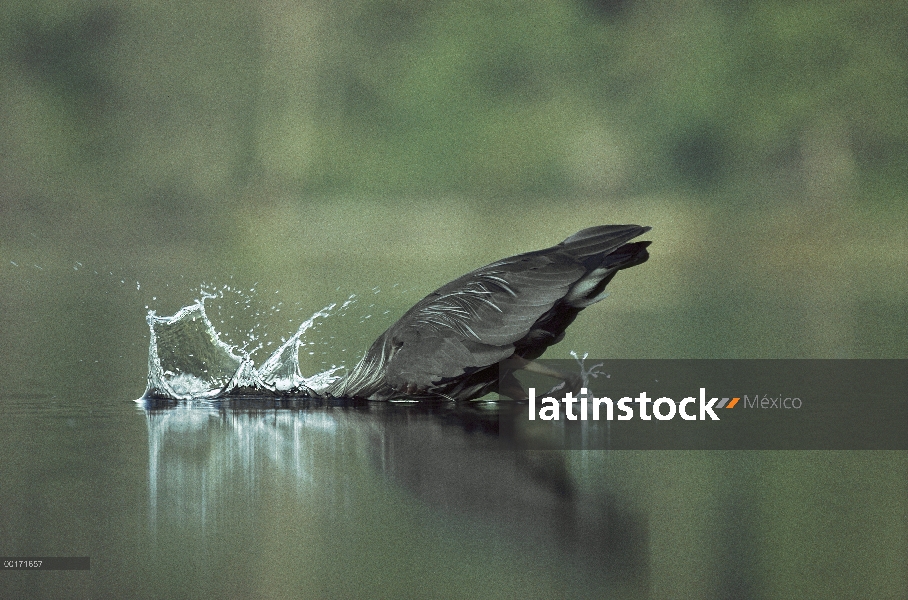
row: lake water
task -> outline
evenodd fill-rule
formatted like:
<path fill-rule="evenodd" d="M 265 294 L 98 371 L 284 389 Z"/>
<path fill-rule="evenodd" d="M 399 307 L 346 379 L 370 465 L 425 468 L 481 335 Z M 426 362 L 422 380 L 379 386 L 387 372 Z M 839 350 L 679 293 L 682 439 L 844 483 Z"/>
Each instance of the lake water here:
<path fill-rule="evenodd" d="M 532 243 L 523 238 L 552 213 L 542 205 L 504 227 L 467 212 L 451 235 L 440 236 L 429 217 L 396 234 L 397 209 L 360 219 L 360 209 L 303 207 L 325 238 L 299 245 L 301 215 L 278 215 L 249 230 L 266 231 L 274 222 L 286 226 L 271 237 L 250 236 L 232 246 L 142 234 L 140 226 L 120 230 L 114 216 L 90 238 L 75 227 L 58 240 L 59 222 L 5 219 L 0 276 L 0 556 L 90 556 L 90 571 L 0 572 L 0 597 L 497 598 L 904 598 L 908 583 L 908 455 L 904 452 L 731 452 L 597 451 L 519 452 L 498 446 L 483 425 L 492 404 L 452 412 L 451 407 L 212 403 L 147 406 L 135 402 L 147 385 L 149 340 L 147 310 L 169 316 L 198 299 L 201 284 L 242 289 L 208 313 L 226 340 L 265 359 L 322 307 L 357 296 L 358 303 L 308 332 L 298 355 L 305 376 L 354 363 L 377 335 L 426 292 L 471 269 L 516 251 L 533 249 L 602 219 L 598 206 L 576 203 Z M 742 220 L 656 202 L 613 209 L 614 220 L 656 225 L 652 260 L 613 282 L 613 296 L 582 313 L 564 341 L 545 355 L 569 359 L 570 349 L 596 357 L 821 357 L 904 358 L 904 274 L 898 251 L 867 262 L 856 238 L 818 235 L 814 242 L 789 232 L 790 248 L 762 234 L 765 214 Z M 727 232 L 707 254 L 698 242 L 703 221 Z M 898 249 L 902 226 L 875 224 L 875 237 Z M 842 247 L 803 256 L 803 247 L 819 248 L 830 238 Z M 845 294 L 839 283 L 843 270 L 854 274 Z M 349 212 L 345 229 L 324 229 Z M 790 218 L 774 225 L 805 229 Z M 341 231 L 356 243 L 338 245 Z M 768 257 L 754 267 L 748 256 Z"/>
<path fill-rule="evenodd" d="M 563 455 L 521 455 L 496 448 L 489 436 L 455 419 L 405 406 L 244 408 L 180 407 L 147 410 L 129 401 L 92 397 L 5 399 L 0 435 L 22 441 L 3 456 L 3 548 L 9 556 L 91 556 L 91 571 L 6 572 L 1 585 L 15 596 L 96 597 L 276 597 L 537 597 L 598 595 L 606 590 L 641 589 L 649 583 L 644 514 L 635 514 L 630 498 L 612 502 L 607 495 L 577 484 Z"/>
<path fill-rule="evenodd" d="M 90 571 L 4 572 L 0 581 L 6 597 L 674 597 L 850 597 L 873 585 L 876 597 L 896 597 L 904 591 L 906 457 L 896 452 L 517 452 L 500 447 L 483 429 L 485 408 L 458 409 L 407 404 L 334 406 L 295 403 L 160 406 L 100 395 L 3 397 L 0 435 L 4 441 L 0 522 L 5 556 L 91 556 Z"/>

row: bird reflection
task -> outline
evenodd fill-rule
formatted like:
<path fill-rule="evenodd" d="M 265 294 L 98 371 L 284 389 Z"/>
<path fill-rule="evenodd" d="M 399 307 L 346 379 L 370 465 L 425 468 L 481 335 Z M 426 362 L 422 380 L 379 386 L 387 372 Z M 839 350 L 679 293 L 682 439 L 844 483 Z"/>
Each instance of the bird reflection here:
<path fill-rule="evenodd" d="M 534 440 L 529 449 L 520 436 L 502 436 L 502 431 L 520 431 L 515 426 L 517 412 L 513 404 L 496 404 L 491 409 L 484 403 L 440 403 L 431 405 L 424 402 L 402 406 L 378 405 L 383 426 L 371 438 L 373 460 L 388 479 L 444 514 L 473 516 L 518 544 L 544 552 L 553 551 L 616 578 L 639 579 L 644 576 L 646 542 L 642 518 L 617 496 L 597 494 L 578 484 L 568 464 L 566 451 L 539 450 L 540 440 Z"/>
<path fill-rule="evenodd" d="M 206 514 L 215 514 L 226 498 L 258 485 L 262 478 L 290 477 L 303 496 L 315 487 L 332 487 L 351 475 L 350 457 L 366 469 L 378 471 L 392 485 L 431 509 L 441 520 L 466 519 L 527 552 L 557 556 L 600 576 L 627 581 L 642 581 L 646 575 L 647 542 L 644 521 L 621 496 L 594 492 L 579 484 L 564 451 L 540 451 L 538 440 L 528 446 L 519 435 L 506 435 L 517 416 L 512 403 L 367 402 L 349 399 L 304 398 L 256 400 L 231 399 L 198 406 L 149 400 L 145 405 L 149 434 L 151 508 L 158 516 L 169 511 L 183 512 L 183 519 L 204 519 Z M 358 503 L 356 481 L 344 482 L 345 503 Z M 335 464 L 326 466 L 324 448 L 333 448 Z"/>

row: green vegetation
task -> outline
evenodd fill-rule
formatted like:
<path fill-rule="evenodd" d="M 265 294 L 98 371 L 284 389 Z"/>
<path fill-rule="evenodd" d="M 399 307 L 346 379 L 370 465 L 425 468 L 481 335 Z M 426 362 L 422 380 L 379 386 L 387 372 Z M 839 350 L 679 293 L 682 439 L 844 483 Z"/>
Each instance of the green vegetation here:
<path fill-rule="evenodd" d="M 49 194 L 106 195 L 110 202 L 180 202 L 186 198 L 228 203 L 246 190 L 280 190 L 303 200 L 314 194 L 446 194 L 506 197 L 546 197 L 596 193 L 642 193 L 682 187 L 694 192 L 775 184 L 777 194 L 858 194 L 861 202 L 886 204 L 906 182 L 908 99 L 906 88 L 908 6 L 903 2 L 737 2 L 688 0 L 676 3 L 616 1 L 472 2 L 364 0 L 351 2 L 109 3 L 97 8 L 74 2 L 14 3 L 2 18 L 3 155 L 8 182 Z"/>

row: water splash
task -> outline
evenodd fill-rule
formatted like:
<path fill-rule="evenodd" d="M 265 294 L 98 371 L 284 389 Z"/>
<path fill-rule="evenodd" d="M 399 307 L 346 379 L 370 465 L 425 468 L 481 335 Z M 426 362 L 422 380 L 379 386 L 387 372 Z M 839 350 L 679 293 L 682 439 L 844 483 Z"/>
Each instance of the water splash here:
<path fill-rule="evenodd" d="M 604 375 L 606 379 L 610 379 L 611 375 L 602 371 L 601 368 L 604 363 L 596 363 L 587 368 L 585 362 L 588 357 L 589 353 L 584 353 L 582 357 L 579 357 L 576 351 L 572 350 L 569 352 L 573 358 L 578 364 L 583 387 L 591 388 L 590 381 Z"/>
<path fill-rule="evenodd" d="M 303 322 L 292 336 L 286 340 L 257 368 L 250 356 L 262 347 L 261 338 L 250 331 L 241 345 L 225 342 L 213 325 L 206 312 L 205 301 L 224 296 L 203 287 L 200 299 L 171 316 L 159 316 L 151 309 L 146 318 L 150 331 L 148 381 L 143 399 L 202 400 L 236 396 L 317 396 L 340 376 L 335 374 L 344 367 L 334 365 L 311 377 L 303 377 L 300 372 L 298 354 L 306 332 L 320 319 L 328 318 L 336 308 L 336 303 L 325 307 Z M 345 310 L 352 302 L 352 297 L 340 307 Z"/>

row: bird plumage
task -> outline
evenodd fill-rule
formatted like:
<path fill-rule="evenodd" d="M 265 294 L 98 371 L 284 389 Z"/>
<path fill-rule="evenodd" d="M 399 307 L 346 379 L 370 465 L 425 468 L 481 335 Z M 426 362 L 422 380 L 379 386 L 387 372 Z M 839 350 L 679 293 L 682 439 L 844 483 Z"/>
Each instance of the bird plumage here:
<path fill-rule="evenodd" d="M 540 357 L 548 347 L 560 341 L 579 312 L 605 297 L 604 289 L 618 271 L 643 263 L 648 259 L 647 247 L 650 242 L 628 242 L 651 228 L 634 225 L 613 225 L 588 228 L 578 232 L 553 247 L 506 258 L 475 270 L 441 287 L 417 303 L 375 341 L 365 355 L 349 374 L 331 386 L 327 392 L 332 395 L 384 400 L 405 397 L 418 399 L 444 397 L 459 400 L 472 399 L 498 390 L 498 362 L 514 357 L 531 360 Z"/>

